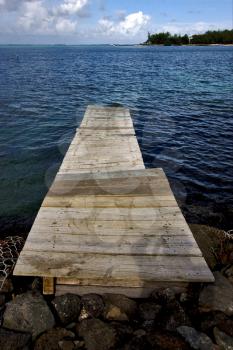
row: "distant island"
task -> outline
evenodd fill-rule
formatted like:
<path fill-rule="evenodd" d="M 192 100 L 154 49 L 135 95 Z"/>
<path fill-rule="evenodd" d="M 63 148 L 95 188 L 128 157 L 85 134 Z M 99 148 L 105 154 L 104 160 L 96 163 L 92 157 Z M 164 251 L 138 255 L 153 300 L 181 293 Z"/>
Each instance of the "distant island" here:
<path fill-rule="evenodd" d="M 163 45 L 167 46 L 174 45 L 213 45 L 217 44 L 222 45 L 226 45 L 233 44 L 233 30 L 219 30 L 217 31 L 208 31 L 203 34 L 196 34 L 189 37 L 187 34 L 183 35 L 176 35 L 178 34 L 173 35 L 168 32 L 163 32 L 154 34 L 148 33 L 148 37 L 147 41 L 142 44 L 145 45 Z"/>

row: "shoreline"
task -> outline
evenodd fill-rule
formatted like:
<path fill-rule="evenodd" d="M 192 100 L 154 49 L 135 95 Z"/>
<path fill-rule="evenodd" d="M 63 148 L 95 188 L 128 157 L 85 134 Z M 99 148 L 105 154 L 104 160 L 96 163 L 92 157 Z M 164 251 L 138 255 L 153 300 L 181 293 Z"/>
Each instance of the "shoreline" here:
<path fill-rule="evenodd" d="M 178 46 L 190 47 L 195 46 L 193 47 L 202 46 L 218 46 L 216 47 L 221 46 L 232 47 L 233 45 L 233 44 L 189 44 L 173 45 L 157 44 L 139 44 L 139 46 L 149 46 L 147 47 L 153 46 L 151 47 L 155 46 L 159 46 L 159 47 L 163 46 L 167 47 L 171 46 L 180 47 Z"/>
<path fill-rule="evenodd" d="M 222 231 L 215 228 L 202 225 L 192 225 L 191 229 L 205 258 L 215 277 L 215 283 L 192 283 L 184 291 L 175 291 L 171 288 L 162 288 L 154 290 L 148 298 L 133 299 L 120 294 L 107 294 L 99 295 L 94 293 L 85 295 L 67 294 L 46 297 L 42 293 L 42 286 L 41 279 L 36 277 L 9 277 L 0 293 L 0 348 L 4 350 L 15 349 L 28 349 L 41 350 L 46 349 L 79 350 L 151 350 L 159 348 L 163 350 L 178 349 L 182 350 L 195 349 L 204 349 L 204 347 L 197 347 L 193 344 L 206 344 L 205 349 L 218 350 L 227 348 L 227 344 L 233 344 L 233 255 L 233 240 L 227 240 Z"/>

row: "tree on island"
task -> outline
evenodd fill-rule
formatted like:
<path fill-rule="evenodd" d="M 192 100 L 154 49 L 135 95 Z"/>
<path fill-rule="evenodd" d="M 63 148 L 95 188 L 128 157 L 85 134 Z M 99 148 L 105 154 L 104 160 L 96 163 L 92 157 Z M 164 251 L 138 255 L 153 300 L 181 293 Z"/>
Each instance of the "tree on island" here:
<path fill-rule="evenodd" d="M 208 31 L 203 34 L 196 34 L 189 38 L 188 34 L 182 35 L 176 35 L 178 34 L 173 35 L 168 32 L 164 32 L 153 34 L 148 33 L 148 38 L 144 45 L 163 45 L 167 46 L 174 45 L 187 45 L 191 44 L 196 45 L 222 44 L 233 44 L 233 30 L 220 30 L 218 31 Z"/>

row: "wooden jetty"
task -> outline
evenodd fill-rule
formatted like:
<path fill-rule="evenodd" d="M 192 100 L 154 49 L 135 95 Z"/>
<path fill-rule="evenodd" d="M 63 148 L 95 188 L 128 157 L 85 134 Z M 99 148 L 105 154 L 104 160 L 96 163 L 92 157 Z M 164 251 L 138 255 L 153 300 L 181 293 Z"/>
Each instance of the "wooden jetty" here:
<path fill-rule="evenodd" d="M 214 278 L 208 267 L 196 242 L 179 208 L 162 169 L 145 169 L 129 110 L 124 108 L 89 106 L 82 122 L 76 133 L 53 183 L 42 204 L 14 270 L 14 275 L 33 276 L 43 276 L 45 294 L 72 292 L 79 294 L 90 292 L 102 293 L 107 292 L 119 292 L 132 297 L 145 297 L 156 287 L 169 286 L 181 289 L 191 282 L 213 282 Z"/>

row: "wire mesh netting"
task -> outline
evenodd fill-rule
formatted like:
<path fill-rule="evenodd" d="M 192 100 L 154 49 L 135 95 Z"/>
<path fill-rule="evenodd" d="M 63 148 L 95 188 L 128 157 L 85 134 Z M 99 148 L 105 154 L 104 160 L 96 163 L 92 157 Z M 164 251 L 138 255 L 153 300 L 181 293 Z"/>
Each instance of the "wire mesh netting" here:
<path fill-rule="evenodd" d="M 5 281 L 12 271 L 16 262 L 20 252 L 23 247 L 24 243 L 24 239 L 22 237 L 16 236 L 10 236 L 3 240 L 0 240 L 0 290 L 1 290 L 5 282 Z"/>

